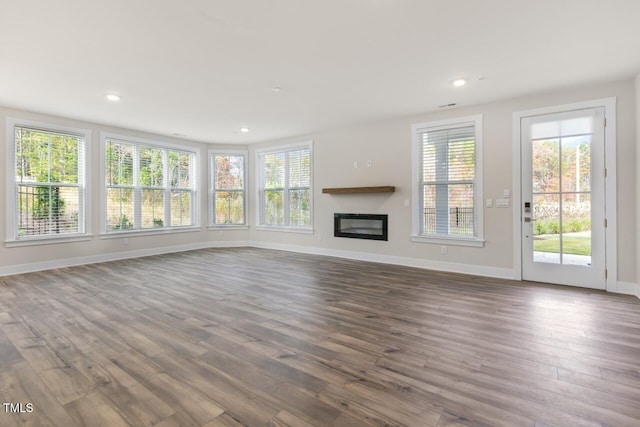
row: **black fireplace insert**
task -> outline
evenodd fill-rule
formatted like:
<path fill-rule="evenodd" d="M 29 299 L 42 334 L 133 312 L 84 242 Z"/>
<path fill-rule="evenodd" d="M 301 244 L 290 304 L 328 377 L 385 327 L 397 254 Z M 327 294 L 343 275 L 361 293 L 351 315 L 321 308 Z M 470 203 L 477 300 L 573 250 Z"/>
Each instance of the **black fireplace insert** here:
<path fill-rule="evenodd" d="M 375 214 L 334 213 L 334 237 L 340 237 L 388 241 L 388 215 Z"/>

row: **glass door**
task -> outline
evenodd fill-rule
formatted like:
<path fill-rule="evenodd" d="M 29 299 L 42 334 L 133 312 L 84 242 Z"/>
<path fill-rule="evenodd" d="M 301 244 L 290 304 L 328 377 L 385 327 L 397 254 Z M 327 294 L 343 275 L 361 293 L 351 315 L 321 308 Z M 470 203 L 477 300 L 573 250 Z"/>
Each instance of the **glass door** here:
<path fill-rule="evenodd" d="M 521 123 L 522 165 L 522 231 L 523 279 L 544 282 L 605 289 L 605 250 L 604 143 L 604 108 L 589 109 L 528 117 L 523 118 Z"/>

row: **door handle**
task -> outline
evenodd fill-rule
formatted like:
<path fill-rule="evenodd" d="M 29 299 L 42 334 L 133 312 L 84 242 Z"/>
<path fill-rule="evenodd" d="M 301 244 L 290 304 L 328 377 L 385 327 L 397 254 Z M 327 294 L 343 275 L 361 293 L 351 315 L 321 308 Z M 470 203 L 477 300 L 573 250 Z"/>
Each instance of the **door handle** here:
<path fill-rule="evenodd" d="M 524 217 L 524 222 L 528 223 L 531 222 L 532 218 L 531 220 L 531 217 Z"/>

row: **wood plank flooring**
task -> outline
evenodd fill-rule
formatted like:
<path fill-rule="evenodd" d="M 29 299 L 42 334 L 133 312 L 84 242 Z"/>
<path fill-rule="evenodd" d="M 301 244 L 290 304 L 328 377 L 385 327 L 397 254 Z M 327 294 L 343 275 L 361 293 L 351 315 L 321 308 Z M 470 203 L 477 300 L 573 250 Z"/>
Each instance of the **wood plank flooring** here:
<path fill-rule="evenodd" d="M 32 413 L 8 413 L 0 406 L 0 426 L 43 425 L 70 426 L 269 426 L 273 427 L 324 426 L 349 427 L 384 426 L 640 426 L 640 299 L 586 290 L 434 272 L 424 270 L 260 249 L 235 248 L 203 250 L 84 266 L 0 278 L 0 403 L 33 403 Z"/>

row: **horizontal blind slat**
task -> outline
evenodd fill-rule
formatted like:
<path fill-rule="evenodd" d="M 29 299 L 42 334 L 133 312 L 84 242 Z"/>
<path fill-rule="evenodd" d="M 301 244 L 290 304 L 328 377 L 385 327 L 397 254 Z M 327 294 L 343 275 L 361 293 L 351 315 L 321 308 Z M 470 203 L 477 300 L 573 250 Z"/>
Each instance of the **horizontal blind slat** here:
<path fill-rule="evenodd" d="M 105 143 L 105 169 L 107 232 L 124 230 L 177 227 L 194 225 L 195 212 L 197 212 L 197 200 L 194 196 L 195 188 L 194 173 L 196 156 L 193 152 L 175 149 L 144 143 L 107 139 Z"/>
<path fill-rule="evenodd" d="M 437 235 L 467 237 L 475 235 L 475 214 L 474 210 L 475 196 L 475 125 L 468 125 L 449 128 L 425 129 L 419 130 L 419 144 L 422 190 L 423 211 L 422 216 L 422 232 L 426 235 Z"/>
<path fill-rule="evenodd" d="M 85 140 L 84 135 L 15 125 L 14 130 L 15 198 L 17 215 L 14 219 L 14 237 L 17 241 L 22 237 L 44 237 L 65 234 L 76 234 L 85 232 L 84 219 L 85 215 L 84 192 L 84 150 Z"/>

